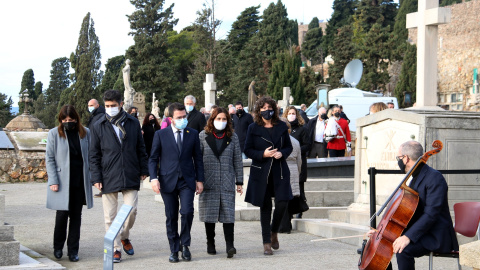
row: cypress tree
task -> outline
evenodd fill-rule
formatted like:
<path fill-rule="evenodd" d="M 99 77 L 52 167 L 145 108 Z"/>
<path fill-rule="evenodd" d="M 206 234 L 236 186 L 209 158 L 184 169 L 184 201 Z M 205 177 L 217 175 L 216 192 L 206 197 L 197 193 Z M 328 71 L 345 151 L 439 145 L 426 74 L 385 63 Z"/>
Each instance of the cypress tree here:
<path fill-rule="evenodd" d="M 332 8 L 333 10 L 332 16 L 328 22 L 326 29 L 326 34 L 323 38 L 323 48 L 326 50 L 324 55 L 328 55 L 333 50 L 334 46 L 334 39 L 338 32 L 340 28 L 346 25 L 351 23 L 353 14 L 355 13 L 355 9 L 357 4 L 357 0 L 334 0 Z"/>
<path fill-rule="evenodd" d="M 39 81 L 35 83 L 34 88 L 34 99 L 36 100 L 43 92 L 43 83 L 40 81 Z"/>
<path fill-rule="evenodd" d="M 400 3 L 393 30 L 393 39 L 396 44 L 396 48 L 394 52 L 394 59 L 401 60 L 405 52 L 407 45 L 408 34 L 408 30 L 406 27 L 406 18 L 407 14 L 418 11 L 418 0 L 401 0 Z"/>
<path fill-rule="evenodd" d="M 401 71 L 398 82 L 395 88 L 394 93 L 398 100 L 399 106 L 403 107 L 404 93 L 409 91 L 412 95 L 412 105 L 416 100 L 416 65 L 417 60 L 416 51 L 417 53 L 416 45 L 411 45 L 407 43 L 407 44 L 404 56 L 404 61 L 402 65 Z"/>
<path fill-rule="evenodd" d="M 278 54 L 276 59 L 273 64 L 267 88 L 267 94 L 277 100 L 283 99 L 283 87 L 290 87 L 291 93 L 295 103 L 300 104 L 305 102 L 305 94 L 301 80 L 300 75 L 301 60 L 299 52 L 299 47 L 293 45 L 289 50 Z"/>
<path fill-rule="evenodd" d="M 101 83 L 98 88 L 98 91 L 101 97 L 104 92 L 111 89 L 115 89 L 121 91 L 123 94 L 124 88 L 124 87 L 118 88 L 120 89 L 114 88 L 114 87 L 117 80 L 119 76 L 122 72 L 121 70 L 124 65 L 125 60 L 125 56 L 121 55 L 110 58 L 107 62 L 105 66 L 105 73 L 102 79 Z"/>
<path fill-rule="evenodd" d="M 259 26 L 259 22 L 260 18 L 258 9 L 260 8 L 260 5 L 256 6 L 252 6 L 247 8 L 243 11 L 241 13 L 233 23 L 232 28 L 229 33 L 227 38 L 230 44 L 230 49 L 233 54 L 236 55 L 243 49 L 248 41 L 258 32 Z"/>
<path fill-rule="evenodd" d="M 329 73 L 329 77 L 326 82 L 333 88 L 341 87 L 342 85 L 340 81 L 343 76 L 344 69 L 349 62 L 354 59 L 356 52 L 355 46 L 352 41 L 353 35 L 352 25 L 345 25 L 339 29 L 338 33 L 335 37 L 333 41 L 333 47 L 336 49 L 331 51 L 331 55 L 334 62 L 333 64 L 329 64 L 328 75 Z"/>
<path fill-rule="evenodd" d="M 314 17 L 310 23 L 308 30 L 306 34 L 305 39 L 302 45 L 302 54 L 308 59 L 312 61 L 312 64 L 321 63 L 323 59 L 321 59 L 324 55 L 325 50 L 322 46 L 323 30 L 319 26 L 317 17 Z"/>
<path fill-rule="evenodd" d="M 13 118 L 13 114 L 12 116 L 11 110 L 13 102 L 11 98 L 6 95 L 2 93 L 0 93 L 0 127 L 5 127 Z M 20 112 L 18 113 L 22 113 L 24 112 Z"/>
<path fill-rule="evenodd" d="M 300 73 L 302 85 L 303 89 L 304 87 L 305 97 L 305 103 L 308 104 L 312 103 L 316 98 L 317 97 L 316 88 L 317 85 L 320 84 L 323 78 L 322 78 L 321 74 L 316 74 L 311 66 L 306 66 L 304 70 Z M 295 101 L 294 100 L 295 104 L 302 104 Z"/>
<path fill-rule="evenodd" d="M 440 0 L 439 3 L 440 6 L 442 7 L 455 4 L 460 3 L 462 3 L 462 0 Z"/>
<path fill-rule="evenodd" d="M 35 84 L 34 73 L 32 69 L 29 69 L 24 72 L 21 83 L 21 88 L 19 92 L 21 95 L 25 89 L 26 91 L 27 89 L 27 94 L 28 94 L 30 98 L 34 100 L 35 94 L 34 87 L 35 89 Z M 19 113 L 22 114 L 24 110 L 25 106 L 24 102 L 19 101 L 18 106 L 19 104 Z"/>

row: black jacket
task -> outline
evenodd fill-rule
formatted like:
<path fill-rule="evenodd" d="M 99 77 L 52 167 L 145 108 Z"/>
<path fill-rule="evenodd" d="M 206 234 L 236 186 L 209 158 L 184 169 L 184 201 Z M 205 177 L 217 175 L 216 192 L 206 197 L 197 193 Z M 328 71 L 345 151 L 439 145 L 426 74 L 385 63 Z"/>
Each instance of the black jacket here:
<path fill-rule="evenodd" d="M 306 157 L 308 152 L 310 151 L 312 142 L 311 142 L 309 137 L 309 133 L 305 126 L 306 124 L 302 126 L 298 125 L 298 120 L 294 120 L 296 121 L 290 122 L 291 127 L 291 131 L 290 135 L 299 141 L 301 149 L 302 164 L 301 168 L 300 177 L 299 177 L 301 182 L 306 182 L 307 174 L 307 164 Z"/>
<path fill-rule="evenodd" d="M 242 150 L 243 153 L 245 144 L 246 136 L 249 125 L 253 123 L 253 118 L 250 114 L 246 113 L 243 113 L 240 118 L 236 113 L 233 117 L 233 122 L 235 133 L 237 134 L 240 144 L 241 152 Z"/>
<path fill-rule="evenodd" d="M 308 116 L 307 116 L 305 111 L 301 110 L 299 110 L 300 116 L 304 119 L 305 125 L 309 122 L 309 120 Z"/>
<path fill-rule="evenodd" d="M 139 123 L 137 119 L 132 116 L 127 114 L 124 125 L 126 136 L 121 143 L 111 123 L 105 118 L 101 119 L 95 123 L 91 129 L 91 141 L 89 151 L 89 155 L 91 178 L 92 183 L 102 183 L 102 193 L 108 193 L 117 192 L 123 190 L 140 190 L 141 175 L 148 175 L 148 167 L 146 150 Z"/>
<path fill-rule="evenodd" d="M 202 130 L 204 130 L 206 123 L 206 119 L 204 115 L 200 112 L 193 108 L 193 109 L 187 116 L 188 122 L 187 127 L 189 127 L 197 130 L 199 134 Z"/>
<path fill-rule="evenodd" d="M 100 105 L 97 109 L 93 110 L 91 114 L 87 124 L 87 128 L 91 129 L 91 128 L 95 122 L 99 120 L 100 118 L 104 117 L 105 113 L 105 108 L 101 106 Z"/>
<path fill-rule="evenodd" d="M 262 206 L 264 201 L 265 195 L 270 174 L 273 180 L 275 200 L 291 200 L 293 197 L 290 182 L 290 172 L 285 159 L 289 156 L 293 149 L 288 132 L 287 126 L 284 122 L 280 121 L 273 127 L 272 137 L 266 128 L 253 123 L 248 127 L 244 151 L 246 156 L 252 159 L 252 163 L 250 169 L 250 173 L 248 185 L 246 193 L 245 200 L 255 206 Z M 277 149 L 282 153 L 282 157 L 279 159 L 263 157 L 264 152 L 269 146 Z"/>
<path fill-rule="evenodd" d="M 146 149 L 146 154 L 147 152 L 148 157 L 150 157 L 152 146 L 152 144 L 155 132 L 160 129 L 160 126 L 156 127 L 150 123 L 142 126 L 143 136 L 144 141 Z"/>

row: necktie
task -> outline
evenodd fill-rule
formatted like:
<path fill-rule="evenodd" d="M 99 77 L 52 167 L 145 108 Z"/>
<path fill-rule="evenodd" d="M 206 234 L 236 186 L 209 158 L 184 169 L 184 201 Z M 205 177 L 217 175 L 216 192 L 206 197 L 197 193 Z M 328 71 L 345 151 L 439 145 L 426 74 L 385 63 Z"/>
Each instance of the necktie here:
<path fill-rule="evenodd" d="M 181 154 L 182 148 L 181 131 L 180 130 L 178 131 L 177 132 L 177 147 L 179 151 L 179 154 Z"/>

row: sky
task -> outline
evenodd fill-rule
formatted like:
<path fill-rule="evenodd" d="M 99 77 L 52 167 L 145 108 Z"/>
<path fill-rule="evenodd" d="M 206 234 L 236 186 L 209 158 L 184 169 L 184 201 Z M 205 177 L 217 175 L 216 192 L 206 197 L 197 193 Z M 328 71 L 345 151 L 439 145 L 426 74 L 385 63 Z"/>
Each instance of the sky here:
<path fill-rule="evenodd" d="M 0 45 L 0 92 L 12 97 L 14 102 L 13 107 L 17 106 L 18 99 L 23 73 L 29 69 L 33 69 L 36 82 L 42 81 L 44 91 L 48 86 L 50 78 L 51 63 L 55 59 L 62 57 L 69 57 L 76 47 L 82 20 L 89 11 L 94 22 L 96 33 L 100 41 L 102 69 L 109 58 L 119 55 L 124 55 L 126 49 L 134 43 L 132 36 L 129 36 L 130 27 L 126 14 L 130 15 L 135 9 L 129 0 L 84 0 L 80 1 L 66 0 L 25 0 L 20 2 L 16 1 L 2 1 L 1 8 L 0 25 L 2 25 L 2 41 Z M 282 0 L 288 11 L 288 17 L 307 24 L 316 16 L 321 20 L 327 20 L 331 17 L 333 0 Z M 273 1 L 257 0 L 244 0 L 240 1 L 224 0 L 215 0 L 215 7 L 216 17 L 223 22 L 217 37 L 225 38 L 232 24 L 244 9 L 251 6 L 261 5 L 260 14 Z M 165 8 L 175 2 L 173 10 L 175 18 L 180 19 L 175 29 L 179 31 L 190 24 L 195 20 L 197 11 L 202 9 L 203 0 L 166 0 Z"/>

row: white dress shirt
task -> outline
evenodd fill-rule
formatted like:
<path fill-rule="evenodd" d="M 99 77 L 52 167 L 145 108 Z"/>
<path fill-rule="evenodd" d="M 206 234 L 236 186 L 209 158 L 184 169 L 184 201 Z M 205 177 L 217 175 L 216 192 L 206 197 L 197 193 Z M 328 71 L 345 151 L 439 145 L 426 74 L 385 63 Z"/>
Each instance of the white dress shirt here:
<path fill-rule="evenodd" d="M 318 118 L 315 131 L 315 142 L 318 142 L 323 143 L 324 140 L 325 124 L 324 120 L 319 117 Z"/>

